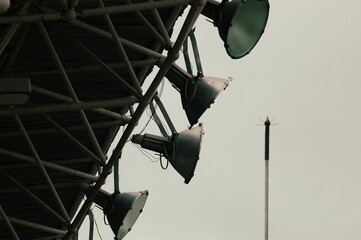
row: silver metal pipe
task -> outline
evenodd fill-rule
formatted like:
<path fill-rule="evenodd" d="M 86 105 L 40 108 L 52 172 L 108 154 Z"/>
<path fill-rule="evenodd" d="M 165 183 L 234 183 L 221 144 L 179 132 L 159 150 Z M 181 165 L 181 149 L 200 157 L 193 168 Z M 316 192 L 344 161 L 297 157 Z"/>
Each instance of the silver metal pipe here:
<path fill-rule="evenodd" d="M 90 174 L 73 169 L 69 168 L 50 162 L 41 160 L 44 167 L 61 172 L 67 174 L 84 179 L 88 180 L 92 182 L 96 182 L 98 178 L 99 177 Z M 1 148 L 0 149 L 0 154 L 1 154 L 20 160 L 36 164 L 36 159 L 23 154 L 14 152 Z"/>
<path fill-rule="evenodd" d="M 37 25 L 49 50 L 56 65 L 61 73 L 61 75 L 69 93 L 75 103 L 79 103 L 79 101 L 70 80 L 67 75 L 60 59 L 56 51 L 46 30 L 42 22 L 38 22 Z M 100 145 L 92 129 L 84 111 L 80 110 L 79 112 L 81 120 L 86 127 L 86 130 L 94 148 L 96 152 L 102 163 L 101 164 L 105 164 L 106 160 L 106 159 L 105 155 L 101 149 Z"/>
<path fill-rule="evenodd" d="M 73 102 L 71 98 L 69 97 L 55 92 L 42 88 L 32 85 L 31 87 L 32 91 L 37 92 L 39 93 L 58 100 L 66 102 L 71 103 Z M 119 114 L 115 112 L 102 108 L 98 108 L 94 109 L 91 109 L 91 111 L 99 113 L 113 118 L 118 120 L 122 120 L 124 125 L 129 122 L 130 118 L 124 115 Z M 93 129 L 93 123 L 91 126 L 92 126 Z"/>
<path fill-rule="evenodd" d="M 115 148 L 108 162 L 103 169 L 104 170 L 88 195 L 86 200 L 71 224 L 68 228 L 67 234 L 63 237 L 63 240 L 69 240 L 88 211 L 102 185 L 109 174 L 110 174 L 114 164 L 119 158 L 124 147 L 129 138 L 149 103 L 153 97 L 163 78 L 172 64 L 178 57 L 184 41 L 188 35 L 206 2 L 205 0 L 195 0 L 189 12 L 176 41 L 173 48 L 168 53 L 168 55 L 160 69 L 137 108 L 130 122 L 127 126 Z"/>
<path fill-rule="evenodd" d="M 51 112 L 67 112 L 89 109 L 103 108 L 110 107 L 108 108 L 114 107 L 127 106 L 132 105 L 138 101 L 135 97 L 126 97 L 124 98 L 119 98 L 107 100 L 98 101 L 90 102 L 84 102 L 68 104 L 64 104 L 48 105 L 42 106 L 24 107 L 11 109 L 1 110 L 0 113 L 0 117 L 7 116 L 19 115 L 44 113 Z"/>
<path fill-rule="evenodd" d="M 117 120 L 113 121 L 109 121 L 96 123 L 91 124 L 91 125 L 93 129 L 112 128 L 121 126 L 126 125 L 123 120 Z M 53 128 L 44 128 L 40 129 L 34 129 L 28 130 L 28 134 L 29 136 L 34 135 L 41 135 L 54 133 L 58 131 Z M 21 136 L 21 133 L 18 131 L 14 131 L 10 132 L 0 132 L 0 138 L 4 138 L 11 137 Z M 84 130 L 84 125 L 72 125 L 74 126 L 65 127 L 64 129 L 69 132 L 70 131 L 75 131 Z M 127 117 L 127 118 L 131 119 L 128 117 Z"/>
<path fill-rule="evenodd" d="M 82 183 L 58 183 L 53 185 L 58 189 L 73 188 L 77 188 Z M 48 190 L 48 186 L 46 185 L 33 185 L 28 187 L 28 190 L 34 191 L 41 191 Z M 15 188 L 7 188 L 9 189 L 4 189 L 0 190 L 0 194 L 6 194 L 15 193 L 19 193 L 20 191 L 19 189 Z"/>
<path fill-rule="evenodd" d="M 45 180 L 49 187 L 51 193 L 59 208 L 62 213 L 63 216 L 67 222 L 71 221 L 67 212 L 55 188 L 43 164 L 31 140 L 27 133 L 25 128 L 22 123 L 19 117 L 20 116 L 15 116 L 15 120 L 26 142 L 32 153 L 36 163 L 40 170 Z"/>
<path fill-rule="evenodd" d="M 79 73 L 88 72 L 86 73 L 100 71 L 104 70 L 103 66 L 98 65 L 87 65 L 85 66 L 64 68 L 67 73 Z M 16 77 L 21 76 L 26 76 L 30 77 L 34 75 L 38 76 L 41 75 L 52 75 L 59 74 L 59 70 L 57 69 L 53 69 L 51 70 L 37 70 L 33 71 L 33 70 L 13 73 L 12 76 Z M 153 59 L 135 61 L 131 61 L 131 64 L 133 68 L 135 68 L 147 66 L 152 66 L 156 64 L 158 60 L 151 58 Z M 114 71 L 114 69 L 123 69 L 125 68 L 125 64 L 121 62 L 116 62 L 114 63 L 105 63 L 108 67 Z"/>
<path fill-rule="evenodd" d="M 16 218 L 12 217 L 8 217 L 9 221 L 14 224 L 20 225 L 26 227 L 38 230 L 49 233 L 54 234 L 58 236 L 62 236 L 65 235 L 66 232 L 63 230 L 57 229 L 39 224 L 31 222 Z"/>
<path fill-rule="evenodd" d="M 104 15 L 104 19 L 106 23 L 107 27 L 110 31 L 113 40 L 122 60 L 125 64 L 128 71 L 128 73 L 133 84 L 133 85 L 137 91 L 140 96 L 142 95 L 142 90 L 138 79 L 130 63 L 130 61 L 121 42 L 114 26 L 109 15 L 105 14 L 107 15 Z M 102 0 L 98 0 L 99 5 L 103 8 L 105 7 Z"/>
<path fill-rule="evenodd" d="M 83 17 L 87 17 L 100 16 L 108 14 L 110 15 L 113 14 L 117 14 L 129 12 L 148 10 L 158 8 L 156 9 L 164 8 L 168 8 L 177 6 L 181 5 L 185 5 L 189 4 L 192 0 L 161 0 L 163 1 L 150 2 L 146 2 L 136 3 L 129 5 L 123 5 L 113 6 L 102 8 L 85 9 L 80 12 L 80 16 Z"/>
<path fill-rule="evenodd" d="M 44 14 L 27 15 L 15 16 L 2 16 L 0 19 L 0 25 L 2 24 L 21 23 L 33 22 L 48 21 L 56 21 L 60 19 L 61 15 L 61 13 L 48 13 Z"/>
<path fill-rule="evenodd" d="M 12 225 L 3 209 L 1 205 L 0 206 L 0 215 L 11 235 L 14 240 L 20 240 L 20 239 Z"/>
<path fill-rule="evenodd" d="M 67 225 L 67 222 L 62 217 L 46 204 L 41 200 L 25 187 L 21 184 L 15 179 L 9 175 L 4 171 L 0 169 L 0 174 L 2 175 L 10 182 L 14 185 L 23 193 L 35 202 L 39 206 L 46 211 L 57 220 L 64 225 Z"/>
<path fill-rule="evenodd" d="M 163 55 L 157 52 L 130 41 L 126 39 L 119 37 L 119 39 L 124 46 L 126 46 L 140 53 L 147 55 L 151 57 L 159 58 L 163 57 Z M 69 23 L 73 25 L 84 29 L 88 31 L 108 39 L 113 40 L 112 35 L 108 32 L 84 22 L 80 21 L 76 19 L 77 20 L 69 21 Z"/>

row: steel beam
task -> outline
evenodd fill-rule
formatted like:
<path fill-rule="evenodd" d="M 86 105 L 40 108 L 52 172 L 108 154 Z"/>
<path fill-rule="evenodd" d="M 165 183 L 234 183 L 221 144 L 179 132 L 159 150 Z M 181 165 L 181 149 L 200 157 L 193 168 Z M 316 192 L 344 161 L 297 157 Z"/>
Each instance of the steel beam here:
<path fill-rule="evenodd" d="M 94 129 L 111 128 L 126 125 L 127 122 L 120 120 L 116 120 L 114 121 L 110 121 L 95 123 L 91 124 L 92 128 Z M 57 131 L 53 128 L 43 128 L 41 129 L 34 129 L 28 130 L 28 135 L 42 135 L 51 133 L 55 133 Z M 11 132 L 0 132 L 0 138 L 13 137 L 17 136 L 21 136 L 21 133 L 18 131 L 15 131 Z M 82 125 L 74 125 L 76 126 L 72 126 L 63 128 L 65 130 L 69 132 L 71 131 L 75 131 L 84 130 L 84 126 Z M 123 116 L 129 119 L 131 118 L 125 116 Z"/>
<path fill-rule="evenodd" d="M 129 5 L 123 5 L 113 6 L 101 8 L 85 9 L 80 12 L 80 16 L 83 17 L 89 17 L 100 16 L 108 14 L 110 15 L 113 14 L 117 14 L 129 12 L 148 10 L 153 9 L 157 9 L 175 7 L 181 5 L 185 5 L 189 4 L 192 0 L 161 0 L 163 1 L 150 2 L 146 2 L 136 3 Z"/>
<path fill-rule="evenodd" d="M 35 223 L 20 219 L 12 217 L 8 217 L 10 223 L 19 225 L 30 228 L 53 234 L 58 235 L 56 236 L 61 236 L 65 235 L 66 232 L 63 230 L 58 229 L 50 227 Z"/>
<path fill-rule="evenodd" d="M 9 219 L 3 209 L 1 205 L 0 206 L 0 215 L 11 235 L 14 240 L 20 240 L 20 239 L 12 225 Z"/>
<path fill-rule="evenodd" d="M 32 85 L 31 87 L 32 91 L 37 92 L 39 93 L 58 100 L 70 103 L 72 103 L 72 99 L 71 98 L 61 94 L 42 88 Z M 102 108 L 95 108 L 97 109 L 92 109 L 90 110 L 110 117 L 111 117 L 115 119 L 122 120 L 124 125 L 128 123 L 130 119 L 130 118 L 124 115 L 119 114 L 115 112 Z M 81 100 L 80 103 L 82 103 Z"/>
<path fill-rule="evenodd" d="M 77 183 L 58 183 L 53 185 L 58 189 L 77 188 L 78 188 L 81 183 L 83 183 L 84 182 L 81 182 Z M 28 186 L 27 189 L 34 192 L 39 191 L 43 191 L 48 190 L 48 186 L 46 185 L 34 185 L 32 186 Z M 4 194 L 19 193 L 20 191 L 19 189 L 15 188 L 8 188 L 6 189 L 2 189 L 0 190 L 0 194 Z"/>
<path fill-rule="evenodd" d="M 59 74 L 59 70 L 57 69 L 54 69 L 50 70 L 35 70 L 19 71 L 12 73 L 12 76 L 16 77 L 21 76 L 26 76 L 30 77 L 34 75 L 38 76 L 41 75 L 52 75 Z M 102 71 L 105 69 L 101 66 L 99 65 L 84 65 L 86 66 L 74 67 L 69 67 L 64 69 L 68 73 L 82 73 L 87 72 L 87 73 L 91 72 Z M 133 68 L 135 68 L 147 66 L 152 66 L 156 64 L 157 60 L 155 59 L 149 59 L 147 60 L 131 61 L 131 64 Z M 113 70 L 116 69 L 123 69 L 125 68 L 125 64 L 121 62 L 115 62 L 113 63 L 106 63 L 107 66 Z"/>
<path fill-rule="evenodd" d="M 142 54 L 148 55 L 148 56 L 156 58 L 160 58 L 164 57 L 163 55 L 155 51 L 135 43 L 123 38 L 119 37 L 120 42 L 121 41 L 123 45 L 128 47 Z M 80 28 L 84 29 L 97 35 L 112 40 L 112 35 L 108 32 L 104 30 L 81 21 L 77 20 L 69 21 L 69 23 Z"/>
<path fill-rule="evenodd" d="M 136 103 L 138 99 L 134 97 L 126 97 L 122 98 L 117 98 L 108 100 L 104 100 L 89 102 L 83 102 L 68 104 L 57 104 L 41 106 L 25 107 L 16 108 L 10 109 L 5 109 L 0 111 L 0 117 L 9 116 L 29 114 L 35 114 L 51 112 L 65 112 L 82 110 L 89 109 L 113 107 L 126 106 L 132 105 Z"/>
<path fill-rule="evenodd" d="M 93 182 L 97 181 L 98 177 L 93 175 L 69 168 L 50 162 L 44 161 L 40 159 L 40 160 L 44 166 L 45 167 L 54 170 L 58 171 L 77 177 L 88 180 Z M 6 150 L 7 149 L 0 148 L 0 154 L 1 154 L 20 160 L 37 164 L 37 160 L 34 158 L 18 153 Z"/>

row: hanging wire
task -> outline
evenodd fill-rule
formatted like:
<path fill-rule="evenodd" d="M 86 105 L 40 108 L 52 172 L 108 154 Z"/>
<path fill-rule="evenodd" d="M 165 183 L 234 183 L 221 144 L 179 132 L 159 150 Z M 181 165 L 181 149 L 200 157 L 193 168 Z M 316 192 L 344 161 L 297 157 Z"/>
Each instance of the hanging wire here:
<path fill-rule="evenodd" d="M 101 240 L 103 240 L 102 235 L 101 237 L 100 231 L 96 220 L 94 217 L 94 221 L 97 231 L 98 235 Z"/>
<path fill-rule="evenodd" d="M 166 170 L 168 168 L 169 164 L 169 162 L 167 158 L 166 160 L 166 165 L 164 166 L 163 167 L 162 154 L 158 155 L 160 156 L 160 165 L 163 170 Z"/>
<path fill-rule="evenodd" d="M 132 143 L 132 145 L 133 145 L 146 157 L 152 162 L 154 163 L 159 161 L 160 159 L 155 157 L 150 153 L 137 145 L 138 144 Z"/>

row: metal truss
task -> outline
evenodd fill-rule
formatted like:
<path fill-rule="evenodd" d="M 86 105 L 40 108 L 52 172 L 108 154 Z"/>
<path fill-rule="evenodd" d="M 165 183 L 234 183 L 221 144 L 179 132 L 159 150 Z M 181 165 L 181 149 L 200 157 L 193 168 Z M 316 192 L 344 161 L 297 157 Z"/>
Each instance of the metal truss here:
<path fill-rule="evenodd" d="M 0 16 L 0 48 L 0 77 L 28 77 L 36 79 L 51 78 L 63 87 L 61 91 L 36 81 L 31 83 L 32 95 L 28 104 L 21 106 L 0 106 L 0 179 L 2 187 L 0 189 L 0 223 L 13 239 L 21 239 L 29 230 L 41 232 L 32 239 L 75 239 L 79 227 L 94 201 L 96 195 L 112 170 L 130 136 L 156 92 L 167 71 L 178 57 L 182 46 L 206 2 L 202 0 L 186 0 L 136 1 L 127 0 L 123 1 L 34 0 L 24 1 L 13 1 L 9 12 Z M 30 33 L 35 31 L 44 43 L 43 50 L 52 62 L 45 67 L 33 68 L 22 68 L 17 62 Z M 93 97 L 90 93 L 79 94 L 79 87 L 74 79 L 78 74 L 90 77 L 99 73 L 107 78 L 107 83 L 116 89 L 122 89 L 117 96 L 108 97 L 106 91 L 104 97 Z M 124 16 L 134 18 L 146 31 L 141 37 L 146 38 L 151 44 L 142 44 L 119 34 L 117 23 Z M 101 51 L 95 51 L 76 35 L 78 29 L 97 39 L 107 40 L 113 47 L 118 59 L 107 60 Z M 57 37 L 51 34 L 55 31 L 70 43 L 65 47 L 79 50 L 87 60 L 82 62 L 75 59 L 73 65 L 62 59 L 62 49 L 57 46 Z M 51 223 L 33 219 L 31 215 L 17 212 L 17 208 L 21 211 L 27 211 L 13 205 L 23 202 L 28 201 L 39 209 L 43 219 L 52 219 Z M 46 141 L 54 141 L 65 145 L 76 152 L 75 156 L 68 157 L 67 153 L 47 152 L 44 148 Z M 183 10 L 190 4 L 190 9 L 174 43 L 170 39 L 170 34 L 175 22 Z M 110 156 L 105 155 L 120 126 L 125 126 L 124 131 Z M 154 65 L 159 65 L 159 70 L 147 89 L 143 87 L 144 81 Z M 85 201 L 78 185 L 84 182 L 94 184 Z M 27 169 L 34 172 L 33 180 L 24 179 L 21 174 Z M 24 196 L 11 204 L 6 200 L 13 194 Z M 62 193 L 70 189 L 75 193 L 69 201 Z M 106 129 L 107 135 L 100 138 L 98 130 Z M 127 116 L 128 110 L 134 106 L 136 110 Z M 127 30 L 132 31 L 132 25 L 128 25 Z M 13 140 L 15 145 L 6 144 Z M 102 21 L 103 26 L 99 26 L 98 21 Z M 31 179 L 31 173 L 27 172 Z"/>

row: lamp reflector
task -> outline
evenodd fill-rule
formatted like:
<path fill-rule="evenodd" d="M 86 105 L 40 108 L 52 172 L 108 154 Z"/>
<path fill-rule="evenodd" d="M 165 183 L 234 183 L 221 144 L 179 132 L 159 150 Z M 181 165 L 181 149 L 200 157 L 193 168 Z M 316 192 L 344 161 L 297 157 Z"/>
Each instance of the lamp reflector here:
<path fill-rule="evenodd" d="M 106 214 L 109 224 L 113 231 L 116 236 L 116 239 L 123 239 L 125 235 L 129 232 L 139 216 L 142 211 L 148 196 L 148 191 L 142 191 L 138 192 L 127 192 L 116 194 L 106 204 L 104 209 L 104 213 Z"/>
<path fill-rule="evenodd" d="M 0 14 L 4 13 L 9 9 L 10 5 L 10 0 L 0 0 Z"/>
<path fill-rule="evenodd" d="M 233 0 L 231 1 L 224 1 L 220 3 L 213 1 L 208 1 L 202 13 L 204 15 L 214 20 L 214 25 L 218 27 L 219 34 L 224 43 L 227 52 L 230 57 L 236 59 L 241 58 L 249 53 L 254 47 L 257 44 L 263 33 L 268 20 L 270 6 L 268 0 Z"/>
<path fill-rule="evenodd" d="M 185 130 L 179 133 L 174 138 L 174 142 L 175 146 L 174 151 L 174 156 L 172 160 L 169 160 L 171 164 L 178 173 L 185 179 L 185 183 L 188 184 L 194 175 L 194 173 L 199 157 L 201 146 L 201 141 L 204 134 L 202 127 L 204 127 L 200 123 L 199 126 L 194 128 Z"/>
<path fill-rule="evenodd" d="M 220 92 L 226 88 L 229 84 L 229 80 L 218 78 L 199 76 L 194 77 L 175 64 L 173 64 L 169 70 L 166 75 L 167 79 L 171 82 L 175 89 L 179 91 L 181 95 L 182 106 L 186 113 L 189 122 L 192 126 L 197 123 L 199 119 L 215 100 L 218 96 Z"/>
<path fill-rule="evenodd" d="M 225 89 L 229 84 L 229 80 L 219 78 L 209 77 L 200 77 L 194 80 L 194 84 L 188 84 L 188 89 L 181 93 L 181 99 L 183 108 L 185 111 L 190 124 L 192 126 L 197 123 L 199 119 L 215 100 L 217 98 L 221 91 Z"/>
<path fill-rule="evenodd" d="M 107 217 L 109 224 L 115 235 L 115 239 L 118 240 L 123 239 L 125 235 L 129 232 L 139 216 L 143 209 L 149 194 L 147 190 L 143 191 L 135 192 L 121 192 L 123 193 L 116 192 L 112 194 L 100 189 L 95 197 L 94 202 L 102 208 L 104 213 Z M 81 191 L 88 195 L 93 187 L 85 183 L 80 185 Z"/>

